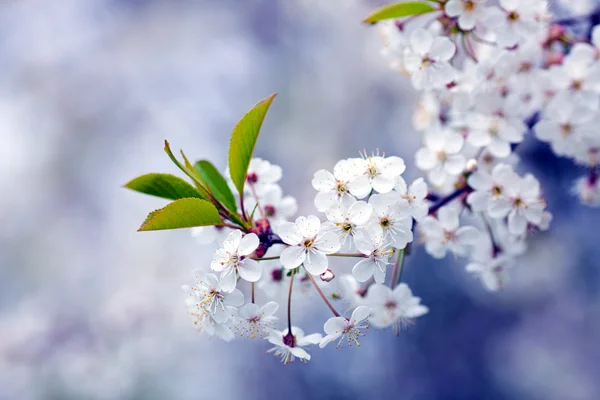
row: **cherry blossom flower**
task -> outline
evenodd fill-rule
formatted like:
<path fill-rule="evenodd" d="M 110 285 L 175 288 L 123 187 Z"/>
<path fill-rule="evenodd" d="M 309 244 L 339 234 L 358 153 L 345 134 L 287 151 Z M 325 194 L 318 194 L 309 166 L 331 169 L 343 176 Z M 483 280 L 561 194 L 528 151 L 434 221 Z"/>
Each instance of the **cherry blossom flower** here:
<path fill-rule="evenodd" d="M 259 280 L 262 273 L 262 269 L 256 260 L 246 257 L 251 254 L 258 248 L 259 242 L 258 236 L 253 233 L 243 235 L 241 231 L 234 229 L 223 243 L 224 247 L 215 251 L 214 259 L 210 266 L 213 271 L 221 272 L 221 283 L 223 290 L 231 292 L 235 289 L 237 274 L 243 279 L 250 282 L 255 282 Z"/>
<path fill-rule="evenodd" d="M 467 197 L 467 201 L 474 211 L 484 211 L 488 209 L 491 200 L 506 196 L 505 189 L 506 185 L 510 184 L 514 181 L 520 179 L 511 166 L 503 164 L 499 164 L 492 170 L 491 174 L 484 170 L 478 170 L 468 177 L 468 185 L 475 190 Z"/>
<path fill-rule="evenodd" d="M 327 227 L 322 227 L 321 223 L 317 217 L 312 215 L 307 217 L 298 217 L 294 223 L 284 222 L 280 225 L 279 234 L 282 240 L 290 246 L 281 253 L 281 262 L 286 269 L 293 269 L 303 264 L 307 271 L 314 275 L 319 275 L 327 270 L 328 265 L 327 254 L 332 254 L 339 250 L 341 246 L 339 238 L 335 233 L 326 231 Z"/>
<path fill-rule="evenodd" d="M 406 48 L 404 56 L 405 69 L 411 74 L 411 80 L 414 87 L 419 90 L 438 89 L 452 82 L 456 75 L 454 68 L 450 65 L 449 61 L 454 55 L 456 51 L 456 46 L 449 38 L 441 36 L 434 37 L 432 33 L 424 29 L 415 29 L 410 36 L 410 47 Z"/>
<path fill-rule="evenodd" d="M 410 214 L 417 221 L 421 221 L 428 213 L 429 206 L 428 205 L 426 199 L 428 192 L 427 185 L 423 178 L 419 178 L 412 182 L 410 186 L 407 186 L 406 182 L 402 177 L 398 177 L 395 187 L 395 191 L 400 195 L 399 206 L 403 209 L 407 208 Z"/>
<path fill-rule="evenodd" d="M 276 183 L 281 179 L 282 175 L 281 167 L 272 164 L 268 161 L 260 158 L 253 158 L 250 162 L 247 170 L 245 190 L 251 193 L 253 188 L 256 193 L 260 194 L 271 185 Z"/>
<path fill-rule="evenodd" d="M 577 194 L 583 203 L 592 206 L 600 206 L 600 179 L 595 175 L 590 176 L 586 176 L 578 179 L 575 184 L 574 189 L 574 193 Z"/>
<path fill-rule="evenodd" d="M 535 34 L 543 27 L 540 21 L 540 4 L 544 5 L 544 1 L 530 0 L 526 1 L 516 0 L 498 0 L 502 8 L 492 7 L 487 9 L 482 20 L 484 24 L 490 28 L 496 35 L 496 41 L 500 46 L 507 47 L 511 47 L 517 44 L 522 39 Z"/>
<path fill-rule="evenodd" d="M 514 265 L 514 257 L 509 253 L 495 249 L 489 237 L 482 237 L 473 251 L 471 255 L 471 262 L 466 267 L 466 271 L 473 274 L 480 279 L 484 286 L 489 291 L 496 291 L 502 289 L 508 280 L 507 269 Z"/>
<path fill-rule="evenodd" d="M 198 313 L 204 312 L 210 314 L 216 323 L 223 323 L 229 320 L 231 316 L 231 310 L 227 307 L 231 306 L 236 307 L 243 305 L 244 297 L 241 291 L 234 289 L 228 292 L 223 289 L 222 284 L 215 274 L 207 274 L 203 271 L 197 270 L 194 272 L 196 280 L 196 285 L 191 287 L 186 285 L 181 288 L 189 295 L 189 307 L 195 306 Z"/>
<path fill-rule="evenodd" d="M 291 335 L 287 329 L 283 331 L 272 330 L 266 339 L 275 346 L 268 350 L 267 353 L 272 353 L 276 356 L 282 358 L 282 363 L 287 364 L 293 362 L 297 358 L 302 362 L 308 362 L 311 358 L 310 354 L 303 348 L 309 345 L 315 345 L 320 343 L 322 339 L 322 335 L 318 333 L 305 336 L 303 330 L 295 326 L 291 327 Z"/>
<path fill-rule="evenodd" d="M 327 335 L 319 342 L 319 347 L 323 348 L 328 344 L 339 339 L 337 346 L 338 349 L 343 346 L 344 338 L 351 347 L 354 343 L 360 348 L 359 338 L 366 335 L 360 330 L 369 328 L 368 320 L 370 312 L 370 308 L 364 305 L 356 308 L 349 319 L 342 317 L 331 317 L 324 325 L 324 330 Z"/>
<path fill-rule="evenodd" d="M 355 238 L 355 243 L 359 251 L 368 257 L 356 263 L 352 270 L 354 277 L 360 282 L 366 282 L 369 278 L 374 277 L 376 282 L 380 283 L 384 282 L 387 266 L 389 263 L 389 259 L 395 250 L 391 248 L 390 244 L 386 243 L 382 229 L 375 228 L 370 230 L 368 234 L 362 233 Z"/>
<path fill-rule="evenodd" d="M 534 225 L 539 225 L 542 221 L 543 214 L 545 206 L 545 202 L 541 199 L 539 183 L 532 175 L 528 174 L 524 178 L 511 182 L 506 187 L 507 196 L 491 200 L 488 212 L 492 218 L 503 218 L 508 216 L 508 227 L 511 234 L 516 235 L 523 235 L 526 231 L 528 222 Z"/>
<path fill-rule="evenodd" d="M 368 200 L 373 209 L 372 223 L 383 231 L 385 237 L 391 240 L 393 246 L 400 249 L 405 248 L 407 244 L 413 240 L 412 227 L 412 219 L 409 213 L 409 209 L 399 204 L 397 193 L 391 193 L 374 195 Z"/>
<path fill-rule="evenodd" d="M 377 154 L 370 156 L 365 155 L 363 162 L 359 164 L 362 166 L 362 174 L 351 181 L 353 187 L 357 187 L 360 191 L 370 193 L 373 189 L 379 193 L 386 193 L 393 190 L 397 177 L 404 172 L 406 167 L 402 158 L 394 156 L 390 157 L 380 156 L 378 152 Z M 368 179 L 367 181 L 363 180 L 365 175 Z"/>
<path fill-rule="evenodd" d="M 320 170 L 315 173 L 312 182 L 312 186 L 319 192 L 315 198 L 315 206 L 320 212 L 324 212 L 334 205 L 340 203 L 345 203 L 352 199 L 352 195 L 358 198 L 363 198 L 367 196 L 371 189 L 369 185 L 369 177 L 364 174 L 365 164 L 363 159 L 348 159 L 339 161 L 334 167 L 333 174 L 326 170 Z"/>
<path fill-rule="evenodd" d="M 458 17 L 458 24 L 461 29 L 466 31 L 471 30 L 475 27 L 476 22 L 481 19 L 485 10 L 485 0 L 450 0 L 445 4 L 444 9 L 445 13 L 450 17 Z"/>
<path fill-rule="evenodd" d="M 588 136 L 592 135 L 592 130 L 596 128 L 592 123 L 593 111 L 584 103 L 575 101 L 567 96 L 560 96 L 555 98 L 547 108 L 542 119 L 536 124 L 534 128 L 536 135 L 540 140 L 551 143 L 553 151 L 559 155 L 570 155 L 575 154 L 585 145 Z"/>
<path fill-rule="evenodd" d="M 253 196 L 247 196 L 245 199 L 245 209 L 251 211 L 260 205 L 261 210 L 255 211 L 255 215 L 259 214 L 262 211 L 264 215 L 269 221 L 273 230 L 277 230 L 279 223 L 286 220 L 296 214 L 298 208 L 296 199 L 290 196 L 284 196 L 281 188 L 279 185 L 271 184 L 265 186 L 257 201 Z"/>
<path fill-rule="evenodd" d="M 458 213 L 454 208 L 446 206 L 441 208 L 437 214 L 437 218 L 430 216 L 426 217 L 421 223 L 420 228 L 425 237 L 425 247 L 427 252 L 435 258 L 443 258 L 449 250 L 456 255 L 465 256 L 468 254 L 468 248 L 475 244 L 481 233 L 476 228 L 469 226 L 459 227 L 459 217 Z"/>
<path fill-rule="evenodd" d="M 332 206 L 326 213 L 329 222 L 324 225 L 328 228 L 330 232 L 334 232 L 341 240 L 342 248 L 346 246 L 348 237 L 353 237 L 364 228 L 371 217 L 373 210 L 373 206 L 369 203 L 354 200 L 346 204 L 340 204 Z"/>
<path fill-rule="evenodd" d="M 413 319 L 425 315 L 429 311 L 428 307 L 420 304 L 421 298 L 413 296 L 411 289 L 405 283 L 401 283 L 392 290 L 390 287 L 380 284 L 376 284 L 371 286 L 368 291 L 366 301 L 371 309 L 371 315 L 370 320 L 377 328 L 386 328 L 392 326 L 396 334 L 401 327 L 410 324 Z"/>
<path fill-rule="evenodd" d="M 428 177 L 433 185 L 440 186 L 444 184 L 450 177 L 454 177 L 458 175 L 462 172 L 466 162 L 465 157 L 460 152 L 463 146 L 464 140 L 461 135 L 448 130 L 437 129 L 426 132 L 425 143 L 426 147 L 419 149 L 416 154 L 416 165 L 420 169 L 428 172 Z"/>
<path fill-rule="evenodd" d="M 191 234 L 196 240 L 198 244 L 204 245 L 225 240 L 231 231 L 231 229 L 225 227 L 219 226 L 204 226 L 200 227 L 195 227 L 190 229 Z"/>
<path fill-rule="evenodd" d="M 243 336 L 254 338 L 258 336 L 262 338 L 264 334 L 274 329 L 277 318 L 274 314 L 276 313 L 279 308 L 278 303 L 271 301 L 260 307 L 253 303 L 249 303 L 245 304 L 239 308 L 234 316 L 234 318 L 239 320 L 239 323 L 235 325 L 235 329 Z"/>

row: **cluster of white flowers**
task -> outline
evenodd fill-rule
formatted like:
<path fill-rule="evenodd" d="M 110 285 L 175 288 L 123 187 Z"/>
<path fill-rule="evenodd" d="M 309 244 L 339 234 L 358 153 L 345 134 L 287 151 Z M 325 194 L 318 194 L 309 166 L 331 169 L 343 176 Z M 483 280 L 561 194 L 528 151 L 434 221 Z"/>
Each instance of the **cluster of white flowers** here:
<path fill-rule="evenodd" d="M 600 185 L 597 180 L 600 163 L 600 131 L 593 126 L 600 118 L 600 27 L 589 26 L 588 37 L 581 37 L 581 30 L 570 31 L 570 24 L 553 21 L 546 0 L 501 0 L 497 3 L 484 0 L 451 0 L 440 4 L 437 10 L 422 17 L 396 21 L 390 20 L 378 22 L 385 39 L 384 53 L 393 68 L 410 76 L 414 87 L 423 94 L 414 118 L 415 129 L 423 132 L 424 146 L 417 154 L 416 163 L 427 175 L 432 185 L 443 193 L 454 187 L 469 171 L 469 159 L 491 170 L 497 163 L 512 163 L 515 157 L 513 152 L 526 134 L 532 132 L 540 140 L 548 143 L 557 155 L 570 158 L 587 168 L 586 175 L 576 182 L 573 189 L 585 204 L 600 205 Z M 591 23 L 584 18 L 575 21 Z"/>
<path fill-rule="evenodd" d="M 281 190 L 277 183 L 281 177 L 281 168 L 261 159 L 252 159 L 245 184 L 246 208 L 254 217 L 254 228 L 248 233 L 238 229 L 209 227 L 193 228 L 192 233 L 203 245 L 218 239 L 219 244 L 210 267 L 194 271 L 195 285 L 182 287 L 188 295 L 186 302 L 188 311 L 198 331 L 228 341 L 237 335 L 266 338 L 274 347 L 267 351 L 281 357 L 285 363 L 295 360 L 308 361 L 311 355 L 303 347 L 313 344 L 323 347 L 332 342 L 359 346 L 359 339 L 371 325 L 382 328 L 393 327 L 395 331 L 415 318 L 424 315 L 428 310 L 405 284 L 398 284 L 403 261 L 404 250 L 413 240 L 413 221 L 423 221 L 428 214 L 427 185 L 421 177 L 408 186 L 401 175 L 405 169 L 404 161 L 398 157 L 387 157 L 377 154 L 339 161 L 332 172 L 321 170 L 316 172 L 312 183 L 317 192 L 314 203 L 324 218 L 313 215 L 297 217 L 293 222 L 288 219 L 297 210 L 294 198 L 281 196 Z M 335 315 L 324 324 L 324 335 L 318 333 L 306 335 L 288 319 L 288 329 L 276 330 L 276 313 L 280 308 L 275 299 L 289 290 L 288 308 L 295 274 L 299 276 L 295 287 L 306 294 L 312 285 Z M 330 265 L 330 257 L 346 257 L 355 261 L 350 265 L 352 274 L 344 274 L 336 279 Z M 331 303 L 331 299 L 344 299 L 347 304 L 343 311 L 353 310 L 348 318 L 342 317 Z M 341 285 L 345 286 L 344 295 L 329 297 L 322 291 L 334 292 Z M 392 274 L 385 285 L 388 271 Z M 252 294 L 245 296 L 240 289 Z"/>
<path fill-rule="evenodd" d="M 548 228 L 551 220 L 538 180 L 529 173 L 519 175 L 514 168 L 519 159 L 514 150 L 529 132 L 550 145 L 557 155 L 569 157 L 588 168 L 589 174 L 577 181 L 576 191 L 586 204 L 600 204 L 599 164 L 600 134 L 592 125 L 600 116 L 600 29 L 589 29 L 590 40 L 575 38 L 564 25 L 552 24 L 546 0 L 500 0 L 497 5 L 483 0 L 435 1 L 435 10 L 422 16 L 379 24 L 387 39 L 385 52 L 394 68 L 406 73 L 422 96 L 413 120 L 415 128 L 423 134 L 423 145 L 414 156 L 417 167 L 427 175 L 408 184 L 402 176 L 406 168 L 403 158 L 378 153 L 339 161 L 331 171 L 318 170 L 311 183 L 317 193 L 313 203 L 322 216 L 309 215 L 290 220 L 297 210 L 295 199 L 283 196 L 277 183 L 282 177 L 281 169 L 260 158 L 251 160 L 241 201 L 251 217 L 252 229 L 198 228 L 193 231 L 202 243 L 219 237 L 221 244 L 208 271 L 196 272 L 196 286 L 187 287 L 189 312 L 200 331 L 231 341 L 235 332 L 252 337 L 265 337 L 274 347 L 269 350 L 286 362 L 311 359 L 305 346 L 334 343 L 360 346 L 359 340 L 370 326 L 398 330 L 429 311 L 401 279 L 404 261 L 416 233 L 431 257 L 442 259 L 449 253 L 469 259 L 465 269 L 480 279 L 487 290 L 495 291 L 506 285 L 507 270 L 526 249 L 529 235 Z M 305 294 L 314 289 L 334 315 L 323 324 L 323 332 L 307 335 L 291 323 L 291 305 L 293 287 Z M 281 307 L 274 299 L 287 291 L 287 330 L 275 330 L 275 314 Z M 336 277 L 333 259 L 346 257 L 345 270 Z M 333 304 L 340 299 L 347 305 L 339 312 Z M 239 288 L 252 294 L 244 296 Z"/>

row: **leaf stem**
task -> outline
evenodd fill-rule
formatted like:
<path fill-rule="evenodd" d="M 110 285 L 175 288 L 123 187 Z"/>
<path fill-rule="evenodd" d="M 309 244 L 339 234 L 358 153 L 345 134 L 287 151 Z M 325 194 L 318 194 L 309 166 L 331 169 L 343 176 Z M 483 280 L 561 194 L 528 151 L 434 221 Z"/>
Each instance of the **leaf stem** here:
<path fill-rule="evenodd" d="M 255 282 L 252 282 L 251 285 L 251 302 L 254 303 L 255 303 Z"/>
<path fill-rule="evenodd" d="M 340 315 L 333 306 L 327 298 L 321 289 L 318 285 L 313 276 L 307 271 L 306 272 L 309 279 L 310 279 L 318 293 L 336 317 L 339 317 Z"/>

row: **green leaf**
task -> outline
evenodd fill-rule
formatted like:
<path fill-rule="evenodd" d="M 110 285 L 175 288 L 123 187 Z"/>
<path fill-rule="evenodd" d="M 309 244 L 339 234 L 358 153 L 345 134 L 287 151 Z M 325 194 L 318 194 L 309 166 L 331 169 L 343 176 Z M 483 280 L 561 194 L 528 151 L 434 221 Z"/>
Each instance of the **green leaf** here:
<path fill-rule="evenodd" d="M 171 174 L 151 173 L 135 178 L 123 186 L 127 188 L 139 192 L 150 195 L 172 200 L 195 197 L 198 198 L 203 198 L 194 187 L 182 179 Z"/>
<path fill-rule="evenodd" d="M 214 205 L 207 201 L 196 198 L 185 198 L 174 201 L 165 207 L 151 212 L 141 226 L 138 231 L 164 230 L 169 229 L 188 228 L 200 226 L 207 226 L 220 225 L 222 222 L 218 212 Z"/>
<path fill-rule="evenodd" d="M 242 195 L 248 167 L 263 121 L 273 99 L 277 95 L 275 93 L 258 102 L 252 109 L 245 114 L 235 127 L 232 133 L 229 150 L 229 166 L 231 177 L 239 193 Z"/>
<path fill-rule="evenodd" d="M 180 163 L 175 157 L 172 152 L 169 144 L 167 140 L 165 140 L 164 145 L 164 149 L 168 156 L 179 169 L 191 178 L 195 185 L 202 198 L 209 199 L 211 196 L 211 194 L 205 183 L 201 180 L 194 168 L 189 162 L 182 150 L 180 151 L 184 159 L 185 166 Z"/>
<path fill-rule="evenodd" d="M 366 23 L 374 24 L 379 21 L 389 19 L 393 19 L 415 15 L 425 14 L 437 10 L 431 5 L 424 2 L 403 2 L 401 3 L 395 3 L 382 6 L 373 11 L 363 22 Z"/>
<path fill-rule="evenodd" d="M 225 179 L 213 165 L 208 160 L 201 160 L 195 163 L 194 168 L 200 177 L 207 185 L 213 193 L 216 198 L 228 209 L 235 212 L 237 211 L 235 199 Z"/>

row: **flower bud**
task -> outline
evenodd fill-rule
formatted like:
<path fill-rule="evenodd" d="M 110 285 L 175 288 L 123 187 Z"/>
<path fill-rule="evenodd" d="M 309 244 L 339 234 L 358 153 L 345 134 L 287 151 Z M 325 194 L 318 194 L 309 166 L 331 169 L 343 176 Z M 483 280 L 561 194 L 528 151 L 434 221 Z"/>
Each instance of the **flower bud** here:
<path fill-rule="evenodd" d="M 334 279 L 335 276 L 332 270 L 328 269 L 325 272 L 320 275 L 321 280 L 325 282 L 329 282 Z"/>
<path fill-rule="evenodd" d="M 465 171 L 468 173 L 474 172 L 477 168 L 477 160 L 473 158 L 467 161 Z"/>

